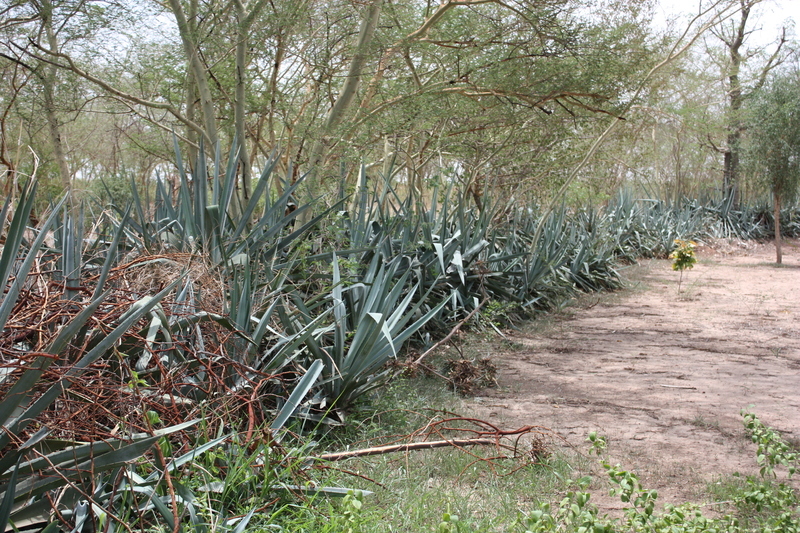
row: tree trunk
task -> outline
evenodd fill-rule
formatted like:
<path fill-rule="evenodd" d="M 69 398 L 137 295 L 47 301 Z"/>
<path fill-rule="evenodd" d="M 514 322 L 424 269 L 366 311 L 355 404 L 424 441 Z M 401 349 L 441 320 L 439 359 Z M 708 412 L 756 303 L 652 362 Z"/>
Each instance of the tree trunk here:
<path fill-rule="evenodd" d="M 186 79 L 186 117 L 193 123 L 197 123 L 197 106 L 199 98 L 194 74 L 192 68 L 188 68 Z M 186 136 L 189 142 L 188 153 L 188 163 L 192 173 L 195 173 L 195 167 L 199 153 L 197 148 L 200 142 L 199 134 L 198 130 L 187 126 Z M 188 18 L 187 22 L 189 31 L 196 35 L 197 30 L 196 23 L 198 16 L 198 6 L 196 0 L 189 4 Z"/>
<path fill-rule="evenodd" d="M 775 191 L 773 192 L 774 206 L 774 214 L 775 236 L 776 258 L 776 264 L 782 264 L 782 250 L 781 227 L 781 196 Z"/>
<path fill-rule="evenodd" d="M 740 143 L 742 130 L 741 113 L 743 98 L 742 88 L 739 76 L 742 62 L 741 47 L 747 34 L 746 26 L 751 6 L 750 2 L 742 0 L 739 23 L 732 38 L 726 42 L 730 58 L 730 64 L 728 73 L 729 87 L 728 97 L 729 101 L 727 132 L 727 145 L 724 155 L 723 178 L 723 188 L 726 196 L 733 194 L 733 206 L 739 206 L 739 175 Z"/>
<path fill-rule="evenodd" d="M 192 122 L 196 122 L 196 111 L 197 93 L 193 74 L 189 71 L 186 78 L 186 118 Z M 199 140 L 198 131 L 191 127 L 187 126 L 186 133 L 186 137 L 189 142 L 188 151 L 188 164 L 193 174 L 194 173 L 198 155 L 198 151 L 196 147 L 199 146 Z"/>
<path fill-rule="evenodd" d="M 238 155 L 242 176 L 242 192 L 245 203 L 249 200 L 251 189 L 251 165 L 248 151 L 246 145 L 245 122 L 246 53 L 248 28 L 243 27 L 243 23 L 240 18 L 235 58 L 236 64 L 236 84 L 234 117 L 236 137 L 238 145 Z M 243 17 L 245 12 L 238 10 L 242 2 L 237 2 L 237 16 Z"/>
<path fill-rule="evenodd" d="M 237 22 L 237 36 L 235 56 L 236 74 L 234 113 L 235 131 L 239 148 L 239 162 L 242 174 L 242 193 L 245 205 L 248 201 L 252 193 L 251 163 L 245 140 L 246 136 L 245 114 L 246 74 L 248 42 L 248 35 L 253 22 L 266 2 L 261 0 L 254 5 L 250 13 L 246 12 L 243 0 L 234 0 Z"/>
<path fill-rule="evenodd" d="M 174 14 L 186 57 L 193 76 L 199 97 L 204 120 L 206 140 L 209 144 L 209 149 L 214 151 L 218 138 L 213 100 L 206 73 L 206 69 L 201 60 L 194 33 L 191 29 L 183 10 L 180 0 L 169 0 L 169 5 Z M 196 7 L 191 7 L 191 12 L 197 13 Z M 196 0 L 191 4 L 194 6 Z"/>
<path fill-rule="evenodd" d="M 740 18 L 738 24 L 730 36 L 720 36 L 728 49 L 730 62 L 728 73 L 729 89 L 728 98 L 729 102 L 727 132 L 727 146 L 724 153 L 723 180 L 723 188 L 726 195 L 733 194 L 733 204 L 738 207 L 740 200 L 740 168 L 741 138 L 744 130 L 744 126 L 741 114 L 745 99 L 754 91 L 763 86 L 770 71 L 783 62 L 786 58 L 781 56 L 781 51 L 786 41 L 786 33 L 784 28 L 781 34 L 776 48 L 760 71 L 750 91 L 744 92 L 740 78 L 742 63 L 752 56 L 752 52 L 748 52 L 749 56 L 742 57 L 741 50 L 745 39 L 753 31 L 747 29 L 747 22 L 752 7 L 758 4 L 763 0 L 740 0 Z"/>
<path fill-rule="evenodd" d="M 56 111 L 55 94 L 57 67 L 49 64 L 44 66 L 44 74 L 40 77 L 43 87 L 44 109 L 48 125 L 48 130 L 52 145 L 54 158 L 58 168 L 60 180 L 65 190 L 69 190 L 71 185 L 71 175 L 64 150 L 63 141 L 60 125 Z M 53 26 L 53 8 L 51 0 L 43 0 L 41 4 L 41 14 L 47 40 L 48 50 L 52 53 L 58 53 L 58 41 Z"/>
<path fill-rule="evenodd" d="M 382 0 L 373 0 L 363 18 L 361 23 L 353 57 L 351 61 L 347 75 L 338 97 L 330 111 L 318 139 L 313 146 L 310 156 L 310 166 L 307 186 L 312 193 L 317 185 L 316 181 L 319 167 L 323 163 L 328 147 L 328 136 L 341 122 L 354 100 L 368 55 L 368 51 L 378 23 L 382 4 Z"/>

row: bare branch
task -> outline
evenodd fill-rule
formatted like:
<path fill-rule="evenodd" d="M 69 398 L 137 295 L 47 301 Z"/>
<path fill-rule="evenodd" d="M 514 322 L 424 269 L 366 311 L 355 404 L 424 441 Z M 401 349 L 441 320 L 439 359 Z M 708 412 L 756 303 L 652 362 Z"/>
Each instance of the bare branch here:
<path fill-rule="evenodd" d="M 16 57 L 10 56 L 1 52 L 0 53 L 0 57 L 4 58 L 14 63 L 19 65 L 32 72 L 35 72 L 35 67 L 26 63 L 20 59 Z"/>
<path fill-rule="evenodd" d="M 786 34 L 786 29 L 784 26 L 777 47 L 762 70 L 756 83 L 752 89 L 757 90 L 763 86 L 770 71 L 781 64 L 786 58 L 780 58 L 780 53 L 784 45 L 787 41 Z"/>
<path fill-rule="evenodd" d="M 72 59 L 67 55 L 59 52 L 54 52 L 47 50 L 35 43 L 31 43 L 38 49 L 53 57 L 66 61 L 66 64 L 61 63 L 47 58 L 47 57 L 27 52 L 33 57 L 39 60 L 63 69 L 71 71 L 105 90 L 112 95 L 124 100 L 153 109 L 161 109 L 167 111 L 183 124 L 203 135 L 206 133 L 203 127 L 196 123 L 189 120 L 172 105 L 168 103 L 159 102 L 143 99 L 120 90 L 114 87 L 109 83 L 85 71 L 76 65 Z"/>
<path fill-rule="evenodd" d="M 178 139 L 194 148 L 199 150 L 199 145 L 191 141 L 185 136 L 178 133 L 172 128 L 166 126 L 160 121 L 152 118 L 142 113 L 133 106 L 129 101 L 114 95 L 109 95 L 108 97 L 126 106 L 130 112 L 172 135 L 175 135 Z"/>
<path fill-rule="evenodd" d="M 460 439 L 444 440 L 391 445 L 374 447 L 370 448 L 325 454 L 315 457 L 316 460 L 327 461 L 337 461 L 357 457 L 361 457 L 399 452 L 403 452 L 425 450 L 446 447 L 459 447 L 481 445 L 497 445 L 497 439 L 489 438 L 469 438 L 465 439 Z"/>

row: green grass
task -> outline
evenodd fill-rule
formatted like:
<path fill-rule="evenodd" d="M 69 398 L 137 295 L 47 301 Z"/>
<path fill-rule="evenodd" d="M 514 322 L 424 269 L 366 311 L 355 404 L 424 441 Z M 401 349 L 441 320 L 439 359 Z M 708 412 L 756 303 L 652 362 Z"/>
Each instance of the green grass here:
<path fill-rule="evenodd" d="M 567 455 L 557 450 L 542 464 L 523 466 L 509 462 L 497 462 L 495 470 L 485 461 L 475 461 L 475 456 L 450 448 L 356 458 L 330 464 L 312 476 L 319 485 L 343 485 L 375 492 L 366 498 L 354 493 L 344 498 L 318 498 L 309 502 L 284 506 L 271 516 L 271 526 L 281 525 L 284 531 L 348 531 L 363 533 L 416 532 L 512 532 L 633 531 L 678 532 L 700 531 L 757 532 L 761 531 L 790 532 L 800 530 L 798 493 L 783 481 L 786 474 L 766 468 L 759 477 L 733 477 L 710 484 L 706 490 L 710 503 L 702 506 L 688 504 L 659 510 L 656 493 L 641 486 L 635 473 L 608 462 L 604 440 L 595 437 L 596 460 L 579 454 Z M 353 417 L 364 419 L 345 432 L 324 438 L 319 444 L 327 449 L 361 448 L 385 443 L 383 436 L 409 434 L 439 413 L 462 410 L 462 402 L 439 381 L 422 378 L 397 380 Z M 782 443 L 780 436 L 753 417 L 746 419 L 747 427 L 760 447 L 761 464 L 791 467 L 797 461 L 791 446 Z M 616 518 L 601 517 L 588 494 L 606 490 L 610 486 L 622 501 L 622 515 Z M 697 425 L 714 425 L 700 416 Z M 493 453 L 486 449 L 471 449 L 476 454 Z"/>
<path fill-rule="evenodd" d="M 546 465 L 526 467 L 506 476 L 495 475 L 485 464 L 473 464 L 473 457 L 459 451 L 446 449 L 353 461 L 344 466 L 370 477 L 383 486 L 375 488 L 374 496 L 365 501 L 364 517 L 371 525 L 363 531 L 385 532 L 392 531 L 425 531 L 436 525 L 446 511 L 456 514 L 475 531 L 503 530 L 511 525 L 517 516 L 507 511 L 512 509 L 529 510 L 543 500 L 548 501 L 551 495 L 565 487 L 563 480 L 570 468 L 567 462 L 559 459 L 550 459 Z"/>
<path fill-rule="evenodd" d="M 526 466 L 524 460 L 498 461 L 492 465 L 484 461 L 476 461 L 476 457 L 490 457 L 496 453 L 494 447 L 469 448 L 469 453 L 452 448 L 406 452 L 352 459 L 330 464 L 330 468 L 318 480 L 321 484 L 350 486 L 375 492 L 364 500 L 357 519 L 359 532 L 435 531 L 446 513 L 458 516 L 460 523 L 470 531 L 507 531 L 517 520 L 517 511 L 531 510 L 543 502 L 547 502 L 568 488 L 567 479 L 574 476 L 572 462 L 560 454 L 553 455 L 542 464 Z M 347 432 L 324 441 L 325 447 L 332 449 L 361 448 L 385 443 L 383 437 L 390 435 L 404 435 L 424 427 L 431 418 L 446 412 L 463 411 L 461 399 L 448 390 L 441 380 L 421 378 L 397 380 L 381 393 L 368 408 L 375 411 Z M 283 525 L 287 531 L 305 531 L 301 516 L 313 521 L 318 520 L 305 510 L 293 515 L 291 520 Z M 322 505 L 336 515 L 341 515 L 351 503 L 330 499 Z M 357 419 L 364 414 L 352 413 Z"/>
<path fill-rule="evenodd" d="M 551 446 L 552 455 L 537 464 L 518 459 L 489 461 L 498 451 L 492 446 L 470 448 L 468 452 L 451 448 L 370 456 L 311 466 L 302 457 L 384 444 L 390 440 L 405 442 L 420 438 L 402 438 L 446 416 L 465 411 L 462 399 L 449 391 L 443 381 L 421 377 L 395 380 L 381 394 L 368 397 L 348 416 L 357 421 L 340 431 L 318 436 L 316 443 L 288 454 L 297 458 L 289 469 L 286 459 L 267 468 L 251 467 L 272 446 L 265 442 L 254 450 L 241 447 L 216 448 L 182 470 L 173 481 L 194 490 L 196 522 L 216 531 L 234 531 L 237 519 L 255 509 L 245 531 L 386 533 L 393 532 L 508 532 L 639 531 L 668 532 L 715 531 L 719 532 L 800 531 L 800 497 L 785 481 L 798 462 L 796 448 L 750 414 L 745 418 L 746 427 L 759 448 L 760 477 L 731 477 L 708 486 L 709 505 L 657 506 L 657 493 L 641 486 L 635 473 L 609 461 L 603 437 L 592 436 L 595 456 L 564 452 Z M 306 487 L 350 487 L 354 491 L 343 497 L 311 496 L 304 499 L 300 493 L 282 494 L 270 488 L 282 482 Z M 601 516 L 589 494 L 597 494 L 611 487 L 622 503 L 622 513 L 614 518 Z M 216 480 L 225 488 L 220 492 L 204 492 L 200 487 Z M 696 425 L 714 425 L 698 415 Z M 291 452 L 294 445 L 288 438 L 283 448 Z"/>

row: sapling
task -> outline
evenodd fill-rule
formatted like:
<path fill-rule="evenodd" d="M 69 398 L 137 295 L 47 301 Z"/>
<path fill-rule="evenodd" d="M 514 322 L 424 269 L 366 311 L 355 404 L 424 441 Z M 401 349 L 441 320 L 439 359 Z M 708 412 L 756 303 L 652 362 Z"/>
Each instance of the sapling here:
<path fill-rule="evenodd" d="M 678 292 L 680 293 L 683 271 L 687 269 L 692 269 L 697 260 L 694 250 L 696 246 L 696 242 L 688 240 L 676 239 L 674 241 L 676 247 L 669 256 L 672 260 L 672 269 L 680 272 Z"/>

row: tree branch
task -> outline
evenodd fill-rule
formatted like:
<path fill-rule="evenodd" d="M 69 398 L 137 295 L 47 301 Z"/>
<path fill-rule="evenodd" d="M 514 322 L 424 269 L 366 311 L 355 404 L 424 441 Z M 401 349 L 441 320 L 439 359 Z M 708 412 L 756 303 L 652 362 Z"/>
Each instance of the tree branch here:
<path fill-rule="evenodd" d="M 357 457 L 361 457 L 399 452 L 405 452 L 432 449 L 451 446 L 454 447 L 459 447 L 481 445 L 497 445 L 497 439 L 493 438 L 469 438 L 467 439 L 459 439 L 434 441 L 392 445 L 382 446 L 350 451 L 325 454 L 316 457 L 313 459 L 324 461 L 337 461 Z"/>
<path fill-rule="evenodd" d="M 187 119 L 171 104 L 152 101 L 141 98 L 122 91 L 114 87 L 107 82 L 79 68 L 70 57 L 60 52 L 52 52 L 43 48 L 34 42 L 33 44 L 36 48 L 52 56 L 66 61 L 66 65 L 39 55 L 28 52 L 26 53 L 39 60 L 63 69 L 69 70 L 100 87 L 118 98 L 140 105 L 154 109 L 161 109 L 167 111 L 183 124 L 203 135 L 205 131 L 203 127 L 196 123 Z"/>
<path fill-rule="evenodd" d="M 191 141 L 183 135 L 178 133 L 172 128 L 163 125 L 160 121 L 152 119 L 151 117 L 145 115 L 132 106 L 130 102 L 114 95 L 109 95 L 108 97 L 128 107 L 130 112 L 170 134 L 175 135 L 178 139 L 194 148 L 199 150 L 199 145 Z"/>
<path fill-rule="evenodd" d="M 787 41 L 786 36 L 786 29 L 785 26 L 782 30 L 781 37 L 775 50 L 762 70 L 757 81 L 752 90 L 758 90 L 763 86 L 770 71 L 776 67 L 783 63 L 784 59 L 779 58 L 780 53 L 783 46 Z"/>

